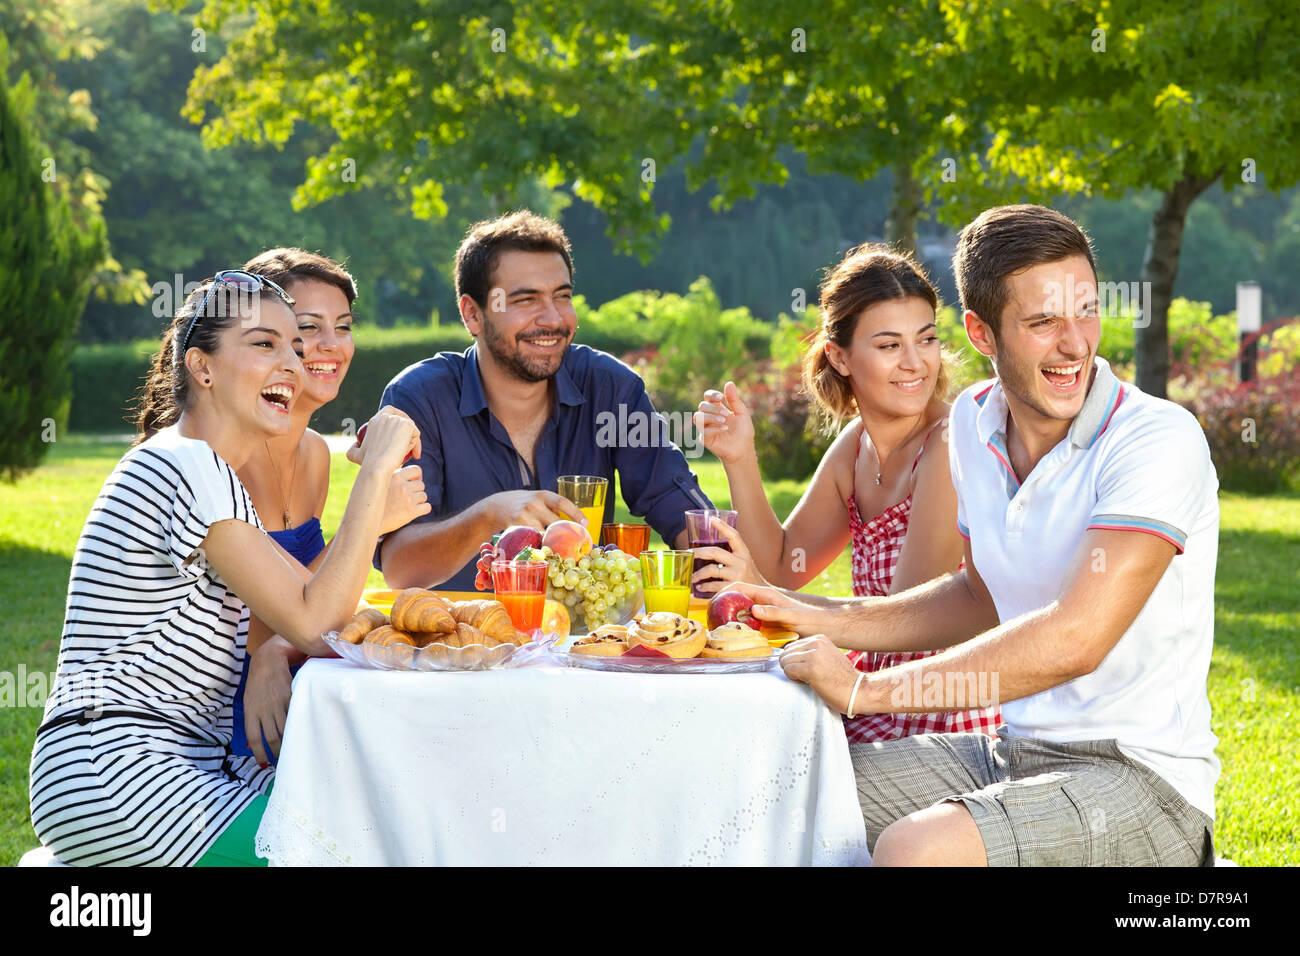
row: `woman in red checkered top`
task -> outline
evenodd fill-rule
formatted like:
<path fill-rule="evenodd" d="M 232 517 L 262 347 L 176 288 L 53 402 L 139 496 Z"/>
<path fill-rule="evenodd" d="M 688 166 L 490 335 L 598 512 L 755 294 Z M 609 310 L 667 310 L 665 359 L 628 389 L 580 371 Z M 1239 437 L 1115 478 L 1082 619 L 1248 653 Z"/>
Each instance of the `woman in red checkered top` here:
<path fill-rule="evenodd" d="M 853 591 L 856 596 L 894 594 L 959 569 L 964 547 L 956 528 L 956 495 L 950 479 L 946 437 L 948 376 L 935 322 L 937 294 L 915 261 L 884 246 L 868 244 L 850 251 L 830 272 L 821 289 L 821 324 L 804 359 L 803 380 L 831 431 L 840 431 L 798 504 L 782 525 L 768 501 L 759 472 L 751 417 L 735 384 L 729 381 L 722 392 L 708 391 L 694 418 L 706 445 L 724 464 L 740 534 L 721 527 L 733 550 L 699 549 L 696 557 L 717 563 L 696 573 L 702 591 L 716 591 L 739 579 L 797 590 L 814 579 L 851 543 Z M 884 741 L 922 732 L 981 732 L 993 735 L 1001 719 L 996 708 L 937 714 L 867 714 L 844 719 L 849 742 Z M 879 670 L 937 652 L 852 654 L 856 666 L 863 671 Z M 839 599 L 800 595 L 803 600 L 835 604 Z"/>

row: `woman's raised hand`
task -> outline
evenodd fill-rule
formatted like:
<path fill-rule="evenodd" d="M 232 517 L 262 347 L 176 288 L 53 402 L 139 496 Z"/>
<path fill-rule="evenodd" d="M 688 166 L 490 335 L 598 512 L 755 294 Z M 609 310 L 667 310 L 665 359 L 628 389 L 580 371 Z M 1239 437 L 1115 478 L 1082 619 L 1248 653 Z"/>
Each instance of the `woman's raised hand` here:
<path fill-rule="evenodd" d="M 423 484 L 421 467 L 416 464 L 411 464 L 393 472 L 389 484 L 381 526 L 381 534 L 388 534 L 406 525 L 416 518 L 429 513 L 431 509 Z"/>
<path fill-rule="evenodd" d="M 693 549 L 698 569 L 692 576 L 692 583 L 697 585 L 700 593 L 715 593 L 736 582 L 743 582 L 763 586 L 771 586 L 758 570 L 740 533 L 724 521 L 715 517 L 711 523 L 714 530 L 723 536 L 731 548 L 730 552 L 719 548 L 706 546 Z"/>
<path fill-rule="evenodd" d="M 728 381 L 723 391 L 707 390 L 693 418 L 706 448 L 725 464 L 734 463 L 753 451 L 754 443 L 754 429 L 751 416 L 734 382 Z"/>
<path fill-rule="evenodd" d="M 396 471 L 409 456 L 419 460 L 421 449 L 419 429 L 405 413 L 391 406 L 385 406 L 362 427 L 357 436 L 357 452 L 354 458 L 351 453 L 348 457 L 361 465 L 377 467 L 389 472 Z"/>

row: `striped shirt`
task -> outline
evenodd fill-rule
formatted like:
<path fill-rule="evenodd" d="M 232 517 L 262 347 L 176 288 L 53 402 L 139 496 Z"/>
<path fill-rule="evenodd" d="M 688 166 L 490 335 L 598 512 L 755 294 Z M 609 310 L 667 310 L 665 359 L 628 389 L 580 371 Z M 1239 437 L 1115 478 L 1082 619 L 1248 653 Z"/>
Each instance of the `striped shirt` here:
<path fill-rule="evenodd" d="M 31 761 L 32 822 L 40 838 L 64 862 L 91 864 L 189 864 L 197 861 L 230 821 L 264 789 L 273 772 L 259 770 L 252 758 L 230 756 L 231 707 L 245 652 L 249 611 L 208 564 L 202 545 L 211 524 L 234 518 L 261 527 L 248 495 L 231 468 L 205 442 L 181 437 L 174 425 L 127 452 L 105 483 L 89 515 L 74 554 L 56 679 Z"/>

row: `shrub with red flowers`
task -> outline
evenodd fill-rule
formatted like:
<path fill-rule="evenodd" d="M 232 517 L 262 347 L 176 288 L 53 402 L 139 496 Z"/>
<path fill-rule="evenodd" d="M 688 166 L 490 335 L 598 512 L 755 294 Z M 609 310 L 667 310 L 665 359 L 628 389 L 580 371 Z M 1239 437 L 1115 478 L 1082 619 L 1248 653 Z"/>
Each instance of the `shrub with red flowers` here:
<path fill-rule="evenodd" d="M 1238 382 L 1235 362 L 1221 362 L 1199 368 L 1190 363 L 1174 362 L 1171 378 L 1181 379 L 1181 391 L 1191 396 L 1182 403 L 1195 414 L 1206 435 L 1222 489 L 1255 493 L 1270 493 L 1300 486 L 1300 374 L 1297 370 L 1300 325 L 1276 323 L 1259 337 L 1258 377 L 1249 383 Z"/>
<path fill-rule="evenodd" d="M 768 480 L 790 479 L 803 480 L 811 476 L 834 438 L 819 429 L 811 397 L 802 386 L 798 365 L 782 365 L 769 360 L 756 365 L 752 374 L 744 384 L 738 382 L 752 415 L 755 432 L 755 443 L 761 474 Z"/>

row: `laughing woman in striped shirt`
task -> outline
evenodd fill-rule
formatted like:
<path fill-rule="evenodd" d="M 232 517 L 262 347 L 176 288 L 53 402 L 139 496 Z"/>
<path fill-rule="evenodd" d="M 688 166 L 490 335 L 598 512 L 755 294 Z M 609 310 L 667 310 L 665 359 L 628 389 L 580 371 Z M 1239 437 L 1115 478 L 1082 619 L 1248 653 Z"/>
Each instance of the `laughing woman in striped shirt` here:
<path fill-rule="evenodd" d="M 313 575 L 291 565 L 266 535 L 236 472 L 264 443 L 290 429 L 289 409 L 303 379 L 301 343 L 290 297 L 277 286 L 249 273 L 226 272 L 190 295 L 165 335 L 145 395 L 140 421 L 141 436 L 106 481 L 83 529 L 73 560 L 56 683 L 38 733 L 31 763 L 31 813 L 36 834 L 63 862 L 86 865 L 257 864 L 252 841 L 265 806 L 272 771 L 231 753 L 232 702 L 243 664 L 249 609 L 306 655 L 329 653 L 319 635 L 342 624 L 354 610 L 365 582 L 391 476 L 409 451 L 419 457 L 419 432 L 407 418 L 383 410 L 372 420 L 360 452 L 361 467 L 331 551 Z"/>

